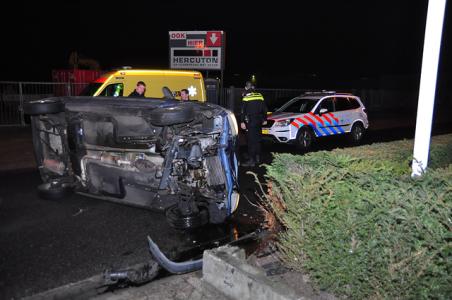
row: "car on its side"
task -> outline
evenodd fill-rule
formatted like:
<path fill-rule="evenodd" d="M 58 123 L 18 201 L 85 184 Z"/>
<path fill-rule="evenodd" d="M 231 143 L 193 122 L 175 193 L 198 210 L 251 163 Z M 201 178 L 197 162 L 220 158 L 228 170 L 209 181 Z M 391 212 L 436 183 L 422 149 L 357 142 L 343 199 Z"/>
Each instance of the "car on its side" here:
<path fill-rule="evenodd" d="M 316 138 L 330 136 L 347 134 L 354 143 L 359 143 L 362 139 L 366 129 L 368 129 L 369 124 L 365 107 L 360 98 L 352 94 L 321 91 L 323 92 L 307 92 L 290 100 L 267 117 L 267 124 L 263 126 L 262 131 L 263 135 L 279 143 L 287 143 L 294 144 L 301 150 L 305 151 L 310 149 Z"/>
<path fill-rule="evenodd" d="M 235 152 L 238 129 L 234 114 L 220 106 L 194 101 L 183 102 L 172 99 L 93 97 L 56 97 L 26 103 L 24 110 L 31 116 L 34 150 L 43 183 L 38 186 L 38 193 L 45 198 L 63 198 L 72 192 L 92 197 L 149 209 L 164 211 L 170 224 L 180 229 L 193 228 L 208 223 L 221 223 L 236 210 L 239 202 L 238 179 L 238 166 Z"/>

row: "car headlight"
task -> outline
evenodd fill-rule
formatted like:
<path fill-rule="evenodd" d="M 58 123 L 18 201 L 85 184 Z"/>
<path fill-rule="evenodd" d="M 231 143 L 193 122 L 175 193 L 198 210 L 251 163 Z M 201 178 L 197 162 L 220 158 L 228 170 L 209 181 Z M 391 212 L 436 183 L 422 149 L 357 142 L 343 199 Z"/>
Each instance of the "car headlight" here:
<path fill-rule="evenodd" d="M 233 112 L 228 111 L 228 120 L 231 128 L 231 132 L 233 136 L 239 135 L 238 134 L 238 125 L 236 119 L 236 118 Z"/>
<path fill-rule="evenodd" d="M 276 127 L 285 127 L 289 125 L 290 125 L 290 124 L 292 121 L 292 119 L 285 119 L 287 120 L 283 120 L 275 122 L 274 125 Z"/>

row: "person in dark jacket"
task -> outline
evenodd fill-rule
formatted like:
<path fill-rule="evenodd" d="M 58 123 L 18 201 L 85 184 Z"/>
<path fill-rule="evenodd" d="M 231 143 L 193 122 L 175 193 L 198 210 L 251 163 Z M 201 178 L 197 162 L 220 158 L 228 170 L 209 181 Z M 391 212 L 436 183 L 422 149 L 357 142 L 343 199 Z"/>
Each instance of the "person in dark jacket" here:
<path fill-rule="evenodd" d="M 129 94 L 129 97 L 135 97 L 140 98 L 140 97 L 144 98 L 145 97 L 146 85 L 143 81 L 138 81 L 135 90 L 133 92 Z"/>
<path fill-rule="evenodd" d="M 245 86 L 245 90 L 242 94 L 241 117 L 241 127 L 243 130 L 247 130 L 247 143 L 249 159 L 240 165 L 246 167 L 253 167 L 260 162 L 262 131 L 262 125 L 266 124 L 267 109 L 263 95 L 255 91 L 255 88 L 252 83 L 248 81 Z"/>

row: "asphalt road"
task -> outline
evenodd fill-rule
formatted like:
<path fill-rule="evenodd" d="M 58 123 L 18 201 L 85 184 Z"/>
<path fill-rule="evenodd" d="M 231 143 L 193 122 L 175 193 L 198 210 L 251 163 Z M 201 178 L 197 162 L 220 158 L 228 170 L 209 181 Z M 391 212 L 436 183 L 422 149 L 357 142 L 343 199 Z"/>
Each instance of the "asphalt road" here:
<path fill-rule="evenodd" d="M 18 130 L 1 130 L 2 150 L 7 156 L 2 155 L 1 160 L 10 162 L 7 168 L 0 173 L 0 299 L 17 298 L 37 293 L 102 273 L 105 269 L 121 269 L 150 259 L 145 236 L 150 235 L 167 256 L 175 260 L 183 260 L 200 254 L 203 248 L 224 243 L 252 231 L 260 226 L 262 219 L 255 207 L 248 203 L 256 201 L 255 193 L 258 189 L 252 176 L 245 174 L 250 169 L 241 169 L 240 177 L 242 196 L 238 211 L 227 224 L 207 227 L 191 232 L 177 231 L 168 225 L 163 214 L 89 198 L 78 195 L 73 195 L 61 201 L 53 201 L 38 199 L 35 188 L 41 182 L 28 148 L 31 144 L 29 128 Z M 376 128 L 368 132 L 363 142 L 367 144 L 413 137 L 415 129 L 411 126 L 398 128 Z M 265 144 L 263 158 L 266 163 L 271 162 L 272 152 L 286 152 L 297 153 L 294 147 L 287 145 Z M 319 141 L 312 151 L 327 150 L 339 147 L 350 147 L 344 139 L 334 138 Z M 448 124 L 434 127 L 434 134 L 452 132 L 452 125 Z M 252 169 L 261 176 L 265 173 L 263 168 Z M 241 154 L 246 149 L 241 148 Z M 17 164 L 10 163 L 17 160 Z"/>
<path fill-rule="evenodd" d="M 210 226 L 189 233 L 176 230 L 168 225 L 163 214 L 89 198 L 78 195 L 73 195 L 61 201 L 43 200 L 37 197 L 35 187 L 41 182 L 37 170 L 28 169 L 0 174 L 1 187 L 0 192 L 0 298 L 5 299 L 29 295 L 102 273 L 106 269 L 119 269 L 141 263 L 151 258 L 147 247 L 146 236 L 150 235 L 168 257 L 177 260 L 185 259 L 202 252 L 202 248 L 218 241 L 218 245 L 236 238 L 257 228 L 259 221 L 255 209 L 242 199 L 239 210 L 228 224 L 217 226 Z"/>
<path fill-rule="evenodd" d="M 240 173 L 243 195 L 238 210 L 226 224 L 214 226 L 210 225 L 191 232 L 178 231 L 170 227 L 162 213 L 150 211 L 90 198 L 74 194 L 60 201 L 43 200 L 37 196 L 36 187 L 41 181 L 32 156 L 28 151 L 31 144 L 29 128 L 17 129 L 1 129 L 0 134 L 2 141 L 2 155 L 0 161 L 0 179 L 0 299 L 17 298 L 34 294 L 100 274 L 107 269 L 122 269 L 151 260 L 146 238 L 148 234 L 168 257 L 174 260 L 184 260 L 201 255 L 203 249 L 217 246 L 236 239 L 260 227 L 261 219 L 254 206 L 250 205 L 248 201 L 256 201 L 254 179 L 242 169 Z M 254 171 L 262 173 L 264 168 L 259 168 Z"/>

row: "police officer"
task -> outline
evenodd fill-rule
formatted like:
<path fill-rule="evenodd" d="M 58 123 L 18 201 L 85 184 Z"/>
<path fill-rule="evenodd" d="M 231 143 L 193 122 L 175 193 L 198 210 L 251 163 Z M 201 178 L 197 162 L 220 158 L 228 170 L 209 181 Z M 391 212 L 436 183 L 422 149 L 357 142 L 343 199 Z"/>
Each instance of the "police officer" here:
<path fill-rule="evenodd" d="M 255 88 L 252 83 L 248 81 L 245 86 L 245 90 L 242 94 L 241 119 L 241 127 L 243 130 L 247 130 L 247 140 L 249 160 L 243 163 L 242 166 L 249 167 L 254 167 L 256 163 L 260 163 L 261 147 L 262 125 L 266 124 L 267 109 L 262 94 L 255 91 Z"/>

